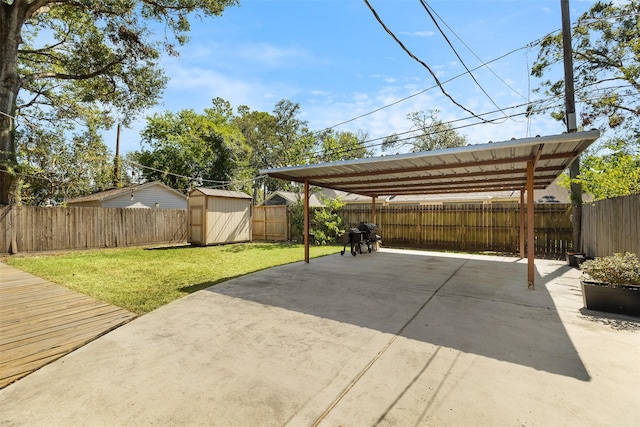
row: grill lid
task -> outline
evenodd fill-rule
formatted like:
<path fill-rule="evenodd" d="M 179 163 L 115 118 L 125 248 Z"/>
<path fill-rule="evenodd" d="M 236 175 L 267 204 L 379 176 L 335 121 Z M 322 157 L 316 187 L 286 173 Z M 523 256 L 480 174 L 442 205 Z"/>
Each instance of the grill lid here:
<path fill-rule="evenodd" d="M 359 224 L 358 228 L 361 232 L 370 233 L 376 233 L 377 229 L 377 225 L 372 223 L 369 223 L 363 222 Z"/>

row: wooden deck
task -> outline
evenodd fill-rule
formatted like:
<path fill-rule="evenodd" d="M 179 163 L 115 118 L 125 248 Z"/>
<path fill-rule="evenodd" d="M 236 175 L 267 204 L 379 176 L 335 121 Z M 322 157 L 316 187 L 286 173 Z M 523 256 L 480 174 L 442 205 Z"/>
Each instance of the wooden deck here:
<path fill-rule="evenodd" d="M 136 317 L 133 313 L 95 299 L 0 263 L 0 389 L 78 348 Z"/>

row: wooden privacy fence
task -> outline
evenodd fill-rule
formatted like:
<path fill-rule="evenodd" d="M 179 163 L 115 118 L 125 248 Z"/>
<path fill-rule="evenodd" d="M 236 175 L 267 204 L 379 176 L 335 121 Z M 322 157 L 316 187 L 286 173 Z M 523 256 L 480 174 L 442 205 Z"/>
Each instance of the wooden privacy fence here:
<path fill-rule="evenodd" d="M 253 206 L 252 215 L 252 240 L 261 241 L 285 241 L 289 240 L 288 229 L 288 224 L 287 207 L 283 205 L 276 205 L 274 206 Z"/>
<path fill-rule="evenodd" d="M 389 205 L 377 208 L 377 225 L 384 244 L 429 249 L 445 249 L 467 251 L 492 251 L 519 254 L 520 210 L 518 203 L 462 203 L 440 205 L 413 205 L 399 206 Z M 535 204 L 535 249 L 537 257 L 561 258 L 571 246 L 572 228 L 569 213 L 570 204 Z M 348 227 L 355 227 L 361 221 L 371 222 L 371 206 L 346 206 L 338 211 Z"/>
<path fill-rule="evenodd" d="M 3 206 L 0 209 L 0 253 L 32 252 L 62 250 L 99 248 L 172 243 L 182 243 L 187 241 L 187 210 L 74 207 L 65 208 L 59 207 Z"/>
<path fill-rule="evenodd" d="M 588 256 L 607 256 L 616 253 L 632 252 L 640 255 L 640 194 L 625 196 L 602 200 L 583 206 L 582 221 L 581 251 Z"/>

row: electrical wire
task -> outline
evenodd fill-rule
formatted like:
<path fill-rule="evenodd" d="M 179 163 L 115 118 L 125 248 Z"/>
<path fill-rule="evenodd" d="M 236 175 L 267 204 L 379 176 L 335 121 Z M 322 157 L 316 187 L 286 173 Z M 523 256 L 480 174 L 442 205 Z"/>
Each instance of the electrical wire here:
<path fill-rule="evenodd" d="M 425 89 L 377 108 L 373 110 L 335 124 L 325 128 L 318 132 L 319 133 L 328 131 L 338 127 L 355 121 L 396 105 L 438 87 L 438 84 Z M 486 67 L 490 64 L 496 62 L 521 50 L 531 49 L 550 36 L 562 30 L 556 29 L 537 39 L 523 46 L 514 49 L 489 61 L 483 62 L 476 67 L 470 70 L 475 71 L 481 68 Z M 588 23 L 630 16 L 636 16 L 640 14 L 628 14 L 607 18 L 591 19 Z M 459 74 L 441 82 L 443 84 L 449 83 L 454 80 L 465 76 L 468 72 L 464 72 Z M 580 19 L 572 24 L 572 29 L 582 25 Z M 524 97 L 518 93 L 518 94 L 529 102 L 529 98 Z M 530 72 L 528 77 L 530 80 Z"/>
<path fill-rule="evenodd" d="M 329 127 L 322 129 L 319 133 L 328 131 L 340 126 L 344 125 L 368 116 L 422 94 L 438 87 L 438 85 L 434 85 L 420 91 L 377 108 L 369 112 L 359 115 L 355 117 L 338 123 Z M 496 62 L 521 50 L 532 48 L 538 44 L 547 37 L 554 33 L 552 32 L 524 46 L 514 49 L 491 60 L 482 63 L 474 68 L 470 71 L 475 71 L 486 66 L 491 63 Z M 464 72 L 442 81 L 442 85 L 451 82 L 466 75 L 468 72 Z"/>
<path fill-rule="evenodd" d="M 442 84 L 434 72 L 427 64 L 412 53 L 384 23 L 376 11 L 371 5 L 368 0 L 363 0 L 379 23 L 383 28 L 409 56 L 415 60 L 425 68 L 426 68 L 433 78 L 443 94 L 454 104 L 465 111 L 483 121 L 481 117 L 476 115 L 475 113 L 458 102 L 443 88 Z"/>
<path fill-rule="evenodd" d="M 159 172 L 164 174 L 186 179 L 190 181 L 198 181 L 207 182 L 215 184 L 219 184 L 225 186 L 255 181 L 261 179 L 265 177 L 265 175 L 261 175 L 256 177 L 244 180 L 236 180 L 228 181 L 214 180 L 195 178 L 167 171 L 144 165 L 134 161 L 129 160 L 128 163 L 136 167 L 144 169 L 152 170 L 156 172 Z"/>
<path fill-rule="evenodd" d="M 482 60 L 464 41 L 447 23 L 442 17 L 440 17 L 433 7 L 427 3 L 421 0 L 421 3 L 423 3 L 423 7 L 428 7 L 449 30 L 474 56 L 477 59 L 481 62 Z M 522 98 L 528 101 L 528 98 L 524 96 L 518 91 L 510 85 L 495 72 L 492 68 L 485 64 L 483 64 L 491 73 L 507 87 L 516 94 Z"/>
<path fill-rule="evenodd" d="M 354 147 L 340 150 L 339 149 L 328 151 L 318 151 L 310 153 L 317 159 L 322 159 L 322 156 L 338 154 L 343 154 L 364 149 L 374 148 L 383 145 L 386 138 L 393 136 L 412 134 L 418 132 L 415 128 L 410 130 L 370 139 L 363 141 L 360 147 Z M 562 107 L 564 104 L 561 96 L 555 96 L 547 98 L 520 104 L 506 108 L 514 109 L 531 106 L 538 106 L 535 110 L 536 113 L 541 113 L 550 109 Z M 430 133 L 435 134 L 486 124 L 483 122 L 476 122 Z M 449 125 L 455 123 L 473 119 L 475 117 L 466 117 L 452 120 L 446 122 L 442 122 L 443 125 Z M 524 112 L 511 114 L 512 117 L 521 117 L 519 116 L 531 117 L 534 113 L 528 109 Z M 488 111 L 479 115 L 486 116 L 500 112 L 500 110 Z M 411 140 L 414 136 L 407 137 L 396 140 L 401 142 Z M 600 98 L 595 97 L 586 99 L 577 102 L 593 101 Z M 492 121 L 505 120 L 502 118 L 486 119 L 486 121 Z M 621 97 L 633 97 L 636 96 L 632 94 L 626 95 L 622 94 Z M 597 88 L 588 93 L 594 93 L 603 89 Z M 634 87 L 631 85 L 622 85 L 618 88 L 630 87 Z M 529 127 L 528 132 L 531 132 Z"/>
<path fill-rule="evenodd" d="M 495 107 L 501 110 L 501 111 L 508 120 L 509 117 L 497 104 L 493 98 L 489 94 L 480 83 L 468 67 L 451 42 L 438 23 L 431 11 L 430 8 L 424 0 L 420 0 L 421 4 L 431 19 L 434 24 L 449 46 L 455 55 L 461 63 L 469 75 L 478 87 Z"/>

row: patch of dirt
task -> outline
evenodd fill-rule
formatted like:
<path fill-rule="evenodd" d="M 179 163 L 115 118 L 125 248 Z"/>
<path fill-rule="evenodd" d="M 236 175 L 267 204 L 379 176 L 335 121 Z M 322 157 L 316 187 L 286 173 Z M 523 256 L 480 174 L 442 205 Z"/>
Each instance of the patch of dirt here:
<path fill-rule="evenodd" d="M 604 325 L 609 327 L 614 330 L 628 331 L 635 332 L 640 332 L 640 321 L 633 320 L 613 317 L 606 317 L 595 315 L 582 314 L 578 316 L 579 318 Z"/>

